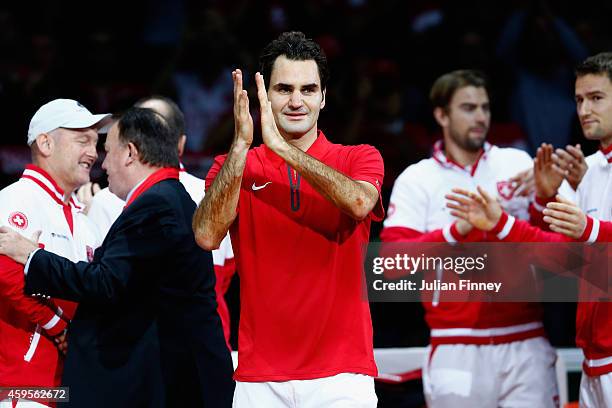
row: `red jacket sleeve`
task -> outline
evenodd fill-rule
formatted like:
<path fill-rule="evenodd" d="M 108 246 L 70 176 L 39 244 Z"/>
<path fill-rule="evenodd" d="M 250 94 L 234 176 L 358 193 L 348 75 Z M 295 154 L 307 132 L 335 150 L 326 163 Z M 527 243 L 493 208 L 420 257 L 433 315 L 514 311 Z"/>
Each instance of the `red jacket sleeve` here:
<path fill-rule="evenodd" d="M 595 219 L 587 216 L 587 225 L 580 239 L 574 240 L 562 234 L 544 231 L 525 222 L 518 220 L 513 217 L 503 213 L 500 219 L 490 233 L 496 234 L 499 240 L 510 242 L 609 242 L 612 234 L 612 222 Z"/>
<path fill-rule="evenodd" d="M 54 336 L 58 334 L 66 328 L 67 323 L 57 315 L 51 307 L 42 301 L 28 296 L 24 294 L 24 275 L 23 266 L 13 261 L 9 258 L 5 256 L 0 256 L 0 301 L 5 302 L 16 312 L 26 316 L 29 321 L 42 327 L 50 336 Z"/>
<path fill-rule="evenodd" d="M 531 225 L 525 221 L 519 220 L 503 212 L 497 224 L 490 232 L 495 235 L 500 241 L 513 242 L 572 242 L 573 240 L 561 234 L 541 230 L 540 228 Z"/>
<path fill-rule="evenodd" d="M 386 242 L 459 242 L 466 240 L 469 235 L 465 237 L 463 236 L 457 231 L 455 223 L 454 223 L 442 228 L 425 233 L 406 227 L 384 227 L 380 235 L 381 241 Z"/>
<path fill-rule="evenodd" d="M 536 196 L 533 202 L 530 203 L 529 208 L 529 217 L 530 215 L 529 223 L 534 226 L 536 226 L 545 231 L 550 231 L 550 225 L 543 220 L 544 216 L 542 211 L 545 209 L 547 204 L 555 201 L 554 197 L 550 199 L 541 199 Z"/>
<path fill-rule="evenodd" d="M 601 221 L 600 219 L 600 231 L 597 240 L 599 242 L 610 242 L 612 238 L 612 222 L 606 221 Z"/>
<path fill-rule="evenodd" d="M 612 222 L 595 219 L 587 216 L 587 224 L 585 229 L 582 235 L 578 240 L 591 243 L 598 242 L 609 242 L 612 237 Z"/>

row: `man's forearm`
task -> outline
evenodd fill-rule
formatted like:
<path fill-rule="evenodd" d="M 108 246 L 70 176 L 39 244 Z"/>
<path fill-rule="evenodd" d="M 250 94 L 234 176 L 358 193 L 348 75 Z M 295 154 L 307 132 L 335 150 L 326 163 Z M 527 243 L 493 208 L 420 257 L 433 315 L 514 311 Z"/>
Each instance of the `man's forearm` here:
<path fill-rule="evenodd" d="M 302 176 L 321 194 L 347 215 L 357 220 L 362 220 L 370 213 L 378 201 L 378 194 L 375 190 L 374 186 L 370 189 L 360 182 L 352 179 L 319 161 L 306 153 L 287 143 L 283 148 L 277 150 L 277 154 Z"/>
<path fill-rule="evenodd" d="M 197 244 L 207 250 L 217 249 L 235 218 L 243 172 L 245 167 L 248 150 L 248 146 L 240 144 L 233 144 L 224 163 L 209 189 L 207 190 L 204 198 L 196 210 L 193 220 L 193 228 Z"/>
<path fill-rule="evenodd" d="M 134 272 L 133 262 L 137 257 L 126 256 L 124 252 L 122 257 L 114 257 L 104 258 L 99 262 L 73 262 L 66 258 L 44 250 L 40 250 L 33 256 L 30 268 L 25 276 L 24 292 L 28 294 L 41 294 L 55 298 L 78 302 L 112 303 L 116 304 L 124 300 L 132 288 Z"/>
<path fill-rule="evenodd" d="M 57 313 L 52 307 L 40 300 L 24 295 L 24 279 L 23 266 L 5 257 L 0 257 L 0 296 L 12 310 L 21 315 L 27 316 L 30 322 L 40 325 L 48 334 L 53 336 L 60 332 L 66 327 L 66 323 L 61 320 Z"/>

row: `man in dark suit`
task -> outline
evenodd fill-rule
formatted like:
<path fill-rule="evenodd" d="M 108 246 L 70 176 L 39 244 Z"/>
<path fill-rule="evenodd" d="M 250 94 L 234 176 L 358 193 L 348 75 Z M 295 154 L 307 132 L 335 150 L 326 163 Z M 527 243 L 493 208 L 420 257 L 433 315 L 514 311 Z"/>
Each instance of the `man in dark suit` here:
<path fill-rule="evenodd" d="M 92 263 L 74 262 L 41 249 L 34 243 L 7 229 L 0 229 L 0 252 L 25 265 L 25 289 L 27 293 L 38 293 L 79 302 L 79 307 L 69 329 L 70 349 L 65 362 L 63 384 L 70 387 L 70 406 L 79 407 L 230 407 L 233 395 L 232 365 L 216 309 L 212 253 L 199 249 L 190 226 L 195 205 L 178 179 L 177 139 L 162 116 L 149 109 L 131 108 L 110 129 L 105 146 L 107 154 L 102 167 L 108 172 L 110 190 L 128 203 L 123 212 L 112 226 L 101 247 L 97 249 Z"/>

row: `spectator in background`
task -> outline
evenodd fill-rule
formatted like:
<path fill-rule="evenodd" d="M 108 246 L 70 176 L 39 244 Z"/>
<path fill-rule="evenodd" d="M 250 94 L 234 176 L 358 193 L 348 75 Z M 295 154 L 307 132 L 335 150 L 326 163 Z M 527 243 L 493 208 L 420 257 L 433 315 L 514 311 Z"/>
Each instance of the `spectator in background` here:
<path fill-rule="evenodd" d="M 234 259 L 229 233 L 222 242 L 219 249 L 212 251 L 213 261 L 216 278 L 215 291 L 217 295 L 218 311 L 222 324 L 225 338 L 229 349 L 230 323 L 230 314 L 224 296 L 228 289 L 235 270 Z M 125 202 L 111 192 L 109 188 L 105 188 L 94 195 L 89 207 L 88 216 L 96 225 L 104 237 L 107 233 L 124 208 Z M 185 134 L 183 113 L 171 99 L 157 95 L 140 99 L 134 106 L 151 109 L 163 116 L 167 121 L 172 132 L 176 134 L 178 142 L 178 149 L 179 161 L 183 154 L 187 138 Z M 182 163 L 180 164 L 179 180 L 183 185 L 196 205 L 198 205 L 204 196 L 205 190 L 205 181 L 198 178 L 187 172 Z"/>
<path fill-rule="evenodd" d="M 405 162 L 420 159 L 419 154 L 427 152 L 419 149 L 421 144 L 414 135 L 406 132 L 407 127 L 402 114 L 402 89 L 396 85 L 401 81 L 400 69 L 397 63 L 388 59 L 361 59 L 355 69 L 357 74 L 354 86 L 356 97 L 344 126 L 344 136 L 343 140 L 350 144 L 357 144 L 370 143 L 378 149 L 385 158 L 385 179 L 393 181 L 405 166 Z"/>
<path fill-rule="evenodd" d="M 514 12 L 509 18 L 501 34 L 497 49 L 497 54 L 513 72 L 515 84 L 510 93 L 510 115 L 513 120 L 519 123 L 527 134 L 532 155 L 542 143 L 551 143 L 556 146 L 564 146 L 570 142 L 575 106 L 572 93 L 573 67 L 587 56 L 588 51 L 564 20 L 553 15 L 545 1 L 540 1 L 528 9 Z"/>
<path fill-rule="evenodd" d="M 69 406 L 86 407 L 230 407 L 234 388 L 231 357 L 225 343 L 216 307 L 211 253 L 198 249 L 190 226 L 195 205 L 179 180 L 178 136 L 162 116 L 150 109 L 130 108 L 111 128 L 105 143 L 107 153 L 103 165 L 108 174 L 111 192 L 127 202 L 125 208 L 89 262 L 75 262 L 54 254 L 8 229 L 0 229 L 0 247 L 2 253 L 25 265 L 25 293 L 40 293 L 79 302 L 79 309 L 71 324 L 70 347 L 64 370 L 63 384 L 71 388 Z"/>
<path fill-rule="evenodd" d="M 423 365 L 423 386 L 428 406 L 432 408 L 522 406 L 553 408 L 558 397 L 554 366 L 556 355 L 545 336 L 540 305 L 531 303 L 490 303 L 474 301 L 456 302 L 446 293 L 434 292 L 433 298 L 423 298 L 427 322 L 431 329 L 431 345 Z M 444 206 L 446 196 L 454 187 L 481 185 L 496 193 L 504 208 L 522 218 L 528 218 L 529 200 L 513 192 L 507 179 L 532 166 L 532 160 L 525 152 L 511 148 L 499 148 L 486 142 L 491 116 L 486 81 L 480 72 L 460 69 L 441 76 L 433 85 L 430 96 L 436 120 L 442 129 L 443 139 L 435 143 L 433 157 L 409 166 L 395 181 L 381 239 L 385 242 L 456 242 L 469 234 L 467 239 L 473 242 L 486 241 L 486 235 L 471 232 L 462 222 L 456 222 Z M 454 271 L 440 271 L 438 279 L 453 280 Z M 492 361 L 504 362 L 496 366 Z"/>
<path fill-rule="evenodd" d="M 201 152 L 201 151 L 218 152 L 228 147 L 233 128 L 232 115 L 232 91 L 233 87 L 231 79 L 230 58 L 240 59 L 236 43 L 222 15 L 207 9 L 196 10 L 192 17 L 194 20 L 187 26 L 184 41 L 181 47 L 176 66 L 172 72 L 170 81 L 178 103 L 185 115 L 185 129 L 189 137 L 186 147 L 188 151 Z"/>
<path fill-rule="evenodd" d="M 22 116 L 26 115 L 31 106 L 24 103 L 23 82 L 23 72 L 26 68 L 19 54 L 25 49 L 24 42 L 28 39 L 24 35 L 22 27 L 19 27 L 18 17 L 16 13 L 0 8 L 0 52 L 3 56 L 0 62 L 0 111 L 4 112 L 2 144 L 22 145 L 23 124 L 26 119 L 12 113 L 22 111 Z M 2 172 L 3 168 L 0 168 L 0 187 L 4 185 Z M 18 170 L 22 170 L 20 165 Z M 0 157 L 0 165 L 2 160 Z"/>
<path fill-rule="evenodd" d="M 576 67 L 575 96 L 576 108 L 585 138 L 599 143 L 600 150 L 587 157 L 588 169 L 573 184 L 571 174 L 554 169 L 551 158 L 552 146 L 547 146 L 548 158 L 544 157 L 539 149 L 535 168 L 536 178 L 541 179 L 536 184 L 536 195 L 547 200 L 547 208 L 539 216 L 551 224 L 550 229 L 558 234 L 546 233 L 525 224 L 502 212 L 495 200 L 491 199 L 482 189 L 479 197 L 466 191 L 456 191 L 468 201 L 451 199 L 455 204 L 448 206 L 455 210 L 454 215 L 494 234 L 502 241 L 515 242 L 556 242 L 565 240 L 559 232 L 570 238 L 590 242 L 610 242 L 610 223 L 612 214 L 612 53 L 604 52 L 588 58 Z M 587 284 L 585 268 L 580 285 L 580 299 L 576 319 L 576 343 L 582 350 L 584 355 L 582 379 L 580 385 L 580 408 L 608 408 L 612 406 L 612 305 L 610 297 L 601 294 L 596 285 Z M 577 185 L 577 200 L 579 207 L 557 194 L 564 177 L 573 185 Z M 484 209 L 479 216 L 475 214 Z"/>
<path fill-rule="evenodd" d="M 56 99 L 40 107 L 31 120 L 28 132 L 27 143 L 31 150 L 33 164 L 26 166 L 21 179 L 0 191 L 0 227 L 8 227 L 29 238 L 38 231 L 40 235 L 40 242 L 47 250 L 75 261 L 90 261 L 95 248 L 100 244 L 101 240 L 95 228 L 82 212 L 82 206 L 73 194 L 76 189 L 89 181 L 90 170 L 97 158 L 96 147 L 97 133 L 109 115 L 105 114 L 93 115 L 77 101 L 65 99 Z M 33 297 L 24 295 L 23 267 L 0 255 L 0 387 L 32 386 L 55 387 L 60 385 L 65 347 L 67 323 L 73 318 L 77 307 L 76 303 L 45 297 Z M 33 401 L 1 400 L 0 407 L 43 407 L 48 406 Z M 60 345 L 61 353 L 55 348 Z"/>

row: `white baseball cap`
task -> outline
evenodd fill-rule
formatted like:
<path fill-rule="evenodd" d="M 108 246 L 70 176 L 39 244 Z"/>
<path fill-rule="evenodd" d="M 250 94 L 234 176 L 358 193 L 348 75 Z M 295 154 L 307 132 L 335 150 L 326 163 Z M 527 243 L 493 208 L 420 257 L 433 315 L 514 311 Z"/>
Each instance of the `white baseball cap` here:
<path fill-rule="evenodd" d="M 28 132 L 27 144 L 31 145 L 40 134 L 49 132 L 59 128 L 77 129 L 84 128 L 89 128 L 110 117 L 112 114 L 100 114 L 94 115 L 80 103 L 74 100 L 68 99 L 56 99 L 40 107 L 31 119 Z M 97 129 L 99 133 L 104 133 L 105 128 L 101 127 Z"/>

